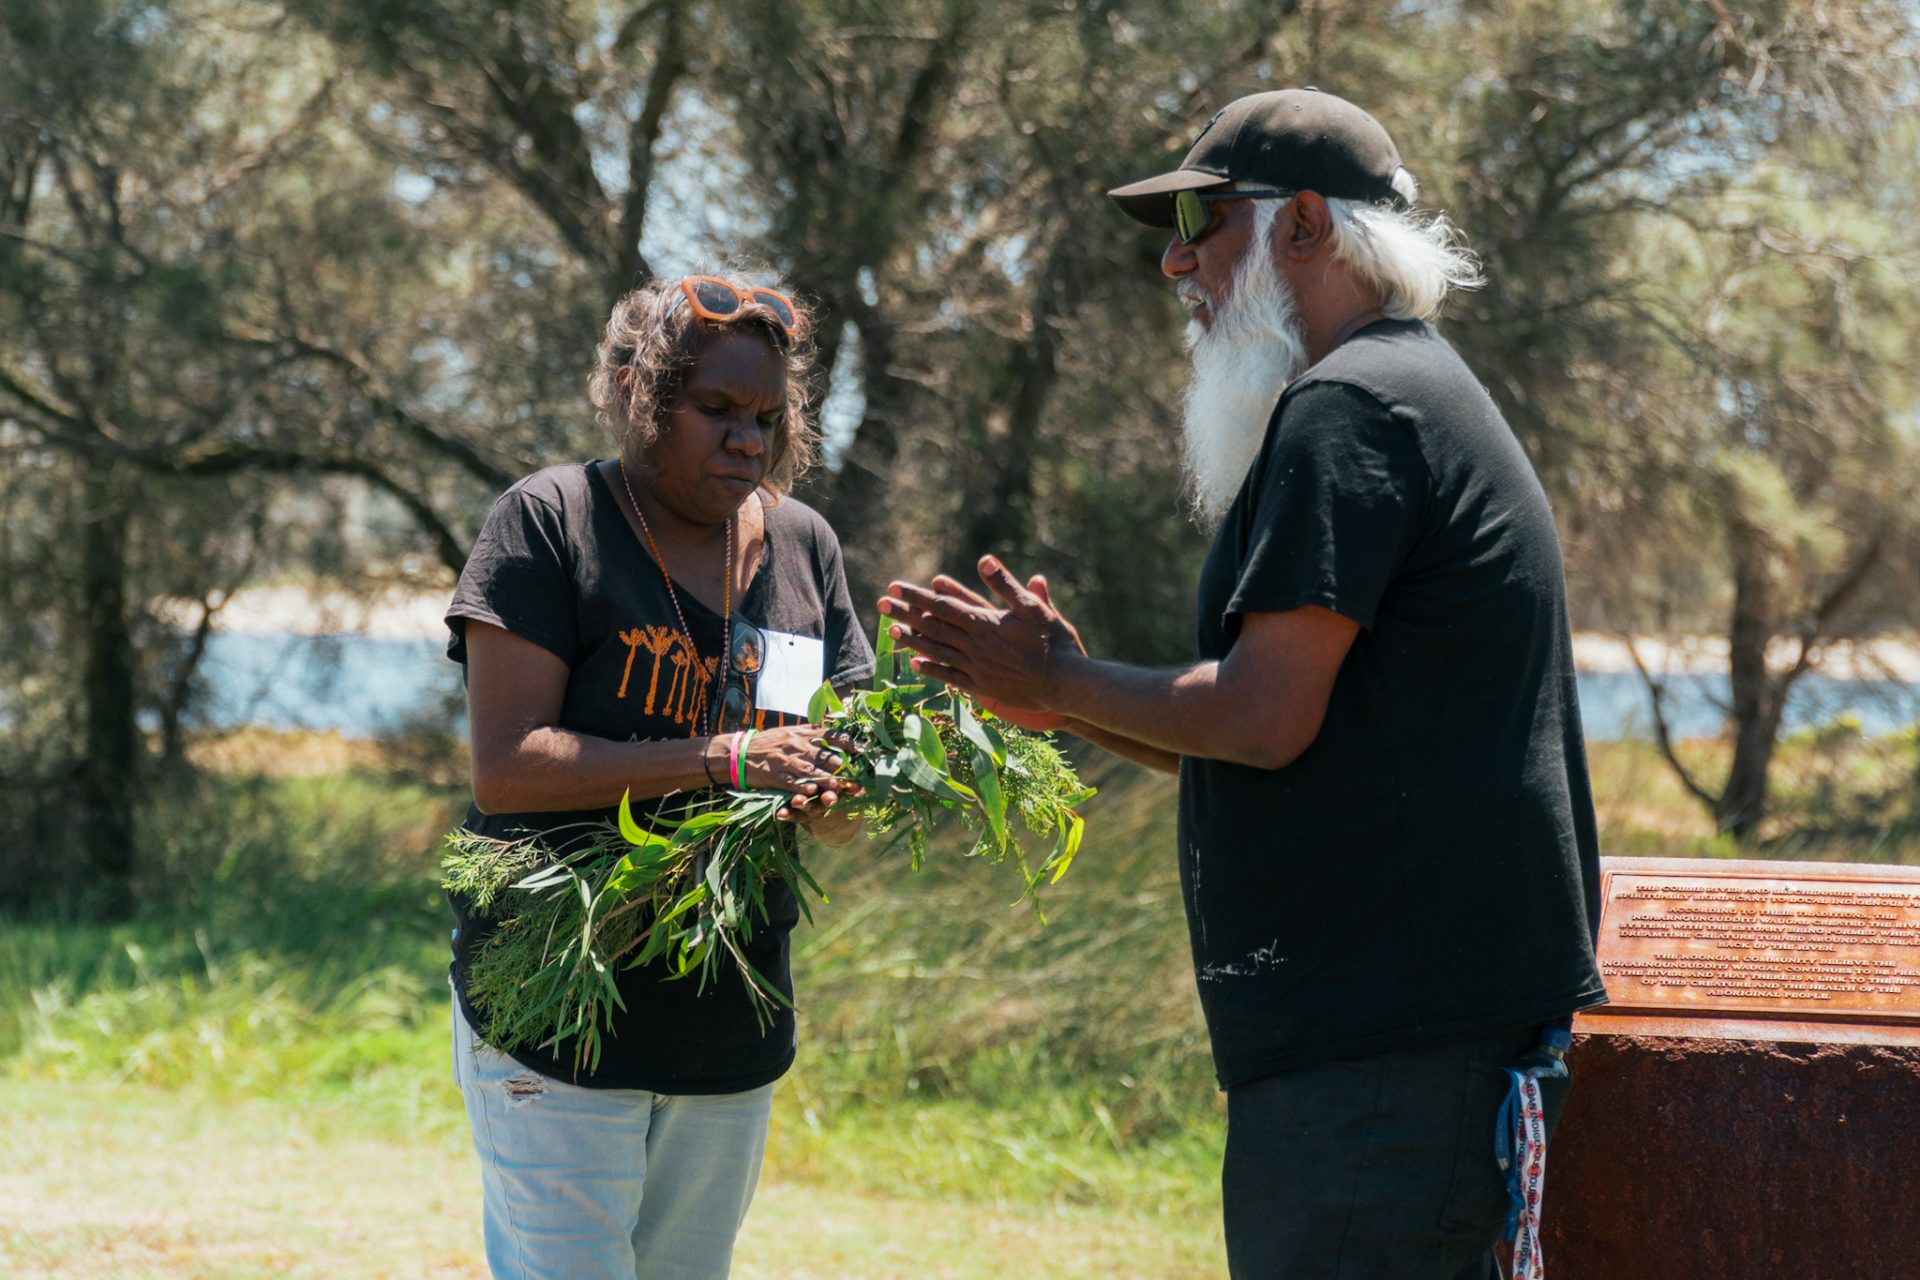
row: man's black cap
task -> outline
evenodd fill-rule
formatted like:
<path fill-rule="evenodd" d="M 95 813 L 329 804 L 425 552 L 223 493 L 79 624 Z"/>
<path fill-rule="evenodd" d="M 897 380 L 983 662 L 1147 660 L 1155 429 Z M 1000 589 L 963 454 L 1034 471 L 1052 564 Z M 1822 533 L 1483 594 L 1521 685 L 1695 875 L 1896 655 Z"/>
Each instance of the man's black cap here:
<path fill-rule="evenodd" d="M 1398 150 L 1382 126 L 1362 109 L 1337 96 L 1312 89 L 1288 89 L 1241 97 L 1217 112 L 1202 131 L 1177 169 L 1108 192 L 1125 213 L 1150 227 L 1174 227 L 1173 196 L 1181 190 L 1213 187 L 1232 180 L 1291 191 L 1311 190 L 1327 197 L 1405 206 L 1406 200 L 1393 184 L 1402 167 Z"/>

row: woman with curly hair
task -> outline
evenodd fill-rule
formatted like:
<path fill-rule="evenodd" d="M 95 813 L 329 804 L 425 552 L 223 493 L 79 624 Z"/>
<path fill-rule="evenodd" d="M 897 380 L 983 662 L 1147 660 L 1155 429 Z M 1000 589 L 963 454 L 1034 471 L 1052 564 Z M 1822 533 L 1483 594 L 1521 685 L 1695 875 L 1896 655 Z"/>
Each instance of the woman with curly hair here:
<path fill-rule="evenodd" d="M 803 411 L 812 355 L 809 311 L 782 290 L 728 274 L 650 283 L 614 305 L 588 386 L 594 408 L 619 445 L 616 457 L 548 468 L 523 479 L 498 500 L 480 534 L 448 610 L 449 656 L 467 666 L 472 757 L 471 832 L 508 839 L 537 834 L 558 852 L 612 815 L 624 792 L 641 822 L 677 794 L 713 787 L 777 789 L 790 794 L 781 814 L 832 844 L 851 837 L 852 825 L 835 814 L 837 750 L 805 722 L 806 699 L 824 679 L 843 689 L 872 675 L 873 657 L 849 598 L 838 541 L 822 517 L 787 495 L 817 442 Z M 583 1280 L 723 1276 L 761 1167 L 773 1086 L 794 1059 L 794 1014 L 781 1006 L 768 1026 L 734 971 L 706 984 L 669 978 L 662 961 L 614 974 L 624 1005 L 590 1074 L 576 1076 L 570 1038 L 505 1055 L 482 1042 L 465 988 L 465 968 L 493 924 L 456 896 L 454 1062 L 482 1168 L 487 1257 L 495 1277 Z M 791 1000 L 788 939 L 799 905 L 775 884 L 745 953 L 755 973 Z"/>

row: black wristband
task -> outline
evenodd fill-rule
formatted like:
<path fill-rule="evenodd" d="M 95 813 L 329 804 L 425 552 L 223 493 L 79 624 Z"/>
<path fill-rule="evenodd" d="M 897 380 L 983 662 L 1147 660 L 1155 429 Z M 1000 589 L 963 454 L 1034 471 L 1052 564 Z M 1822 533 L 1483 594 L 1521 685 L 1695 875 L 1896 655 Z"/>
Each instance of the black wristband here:
<path fill-rule="evenodd" d="M 718 787 L 722 785 L 712 777 L 708 756 L 712 739 L 708 739 L 702 747 L 702 762 L 703 770 L 710 787 Z"/>

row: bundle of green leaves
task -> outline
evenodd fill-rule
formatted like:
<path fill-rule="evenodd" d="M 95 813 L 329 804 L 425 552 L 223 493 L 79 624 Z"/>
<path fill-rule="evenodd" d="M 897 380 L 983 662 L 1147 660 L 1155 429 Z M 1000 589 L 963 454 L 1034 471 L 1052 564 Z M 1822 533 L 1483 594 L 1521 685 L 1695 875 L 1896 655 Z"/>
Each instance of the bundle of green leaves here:
<path fill-rule="evenodd" d="M 708 983 L 727 965 L 737 971 L 763 1019 L 786 998 L 747 961 L 745 945 L 767 920 L 766 889 L 782 880 L 811 920 L 810 896 L 827 899 L 799 856 L 793 825 L 777 819 L 785 792 L 725 790 L 699 793 L 642 827 L 623 796 L 617 823 L 594 828 L 569 851 L 557 855 L 541 837 L 505 842 L 458 830 L 449 836 L 442 883 L 498 923 L 473 956 L 467 986 L 487 1042 L 502 1050 L 572 1041 L 575 1070 L 596 1070 L 603 1036 L 623 1004 L 614 973 L 662 960 L 668 976 Z M 914 674 L 881 625 L 875 687 L 851 692 L 844 702 L 825 684 L 813 698 L 810 716 L 852 743 L 839 772 L 860 786 L 859 794 L 842 800 L 870 835 L 888 837 L 883 853 L 905 843 L 918 870 L 938 819 L 952 814 L 973 837 L 967 856 L 1017 867 L 1025 896 L 1039 912 L 1041 889 L 1064 875 L 1080 846 L 1085 824 L 1075 808 L 1092 795 L 1050 739 L 996 719 L 960 692 Z M 1045 857 L 1030 857 L 1015 829 L 1046 841 Z"/>

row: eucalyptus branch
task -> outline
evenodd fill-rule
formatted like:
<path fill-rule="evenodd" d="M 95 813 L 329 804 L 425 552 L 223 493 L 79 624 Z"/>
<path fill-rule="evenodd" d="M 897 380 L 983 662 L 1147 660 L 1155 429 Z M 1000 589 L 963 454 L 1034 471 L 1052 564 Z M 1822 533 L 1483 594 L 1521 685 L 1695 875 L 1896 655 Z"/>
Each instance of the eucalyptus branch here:
<path fill-rule="evenodd" d="M 767 889 L 783 882 L 810 919 L 809 896 L 825 902 L 825 894 L 798 857 L 791 826 L 777 819 L 785 793 L 732 790 L 693 799 L 642 827 L 623 796 L 616 823 L 564 855 L 549 853 L 538 840 L 498 841 L 458 830 L 449 837 L 443 885 L 498 922 L 473 956 L 466 992 L 483 1018 L 482 1035 L 498 1049 L 569 1044 L 576 1070 L 596 1070 L 602 1041 L 623 1005 L 616 973 L 656 962 L 668 977 L 707 983 L 735 977 L 765 1025 L 784 996 L 748 959 L 747 944 L 768 921 Z M 1014 864 L 1037 912 L 1040 890 L 1065 874 L 1080 845 L 1085 823 L 1074 809 L 1090 795 L 1048 739 L 997 721 L 958 692 L 914 675 L 896 656 L 883 624 L 876 688 L 856 691 L 843 703 L 827 685 L 816 694 L 811 716 L 854 744 L 839 772 L 857 786 L 841 804 L 892 848 L 904 843 L 917 870 L 926 856 L 931 828 L 943 813 L 955 813 L 975 837 L 968 856 Z M 1047 857 L 1031 862 L 1016 835 L 1015 818 L 1027 836 L 1046 839 Z"/>

